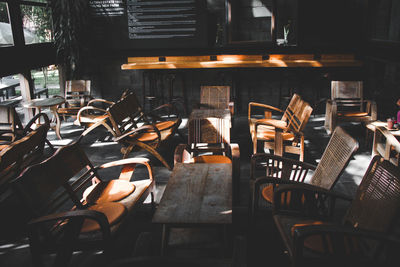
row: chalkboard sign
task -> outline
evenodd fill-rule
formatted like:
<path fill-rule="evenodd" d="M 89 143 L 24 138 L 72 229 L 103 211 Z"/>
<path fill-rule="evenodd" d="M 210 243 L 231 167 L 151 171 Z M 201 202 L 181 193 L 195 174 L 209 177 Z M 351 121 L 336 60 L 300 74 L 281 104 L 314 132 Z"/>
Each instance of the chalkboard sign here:
<path fill-rule="evenodd" d="M 91 30 L 92 34 L 92 38 L 96 47 L 100 46 L 105 48 L 120 49 L 148 49 L 181 48 L 185 47 L 194 48 L 205 47 L 207 44 L 207 28 L 206 17 L 207 12 L 205 0 L 90 0 L 90 6 L 92 26 Z"/>

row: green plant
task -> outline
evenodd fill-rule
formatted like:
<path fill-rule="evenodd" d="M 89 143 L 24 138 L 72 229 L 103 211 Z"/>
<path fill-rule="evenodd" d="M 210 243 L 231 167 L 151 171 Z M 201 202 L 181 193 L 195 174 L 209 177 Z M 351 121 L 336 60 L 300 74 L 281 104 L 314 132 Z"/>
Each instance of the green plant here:
<path fill-rule="evenodd" d="M 87 42 L 86 37 L 87 36 L 86 32 L 88 21 L 88 5 L 89 1 L 85 0 L 51 0 L 50 4 L 53 16 L 54 34 L 55 45 L 57 50 L 57 56 L 59 63 L 63 64 L 65 73 L 67 79 L 76 79 L 80 74 L 80 69 Z"/>

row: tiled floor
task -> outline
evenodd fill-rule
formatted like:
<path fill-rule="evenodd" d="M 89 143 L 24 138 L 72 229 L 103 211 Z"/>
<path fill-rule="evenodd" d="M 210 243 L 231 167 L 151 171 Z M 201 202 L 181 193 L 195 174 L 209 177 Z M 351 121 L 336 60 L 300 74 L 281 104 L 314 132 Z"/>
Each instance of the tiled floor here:
<path fill-rule="evenodd" d="M 251 143 L 245 116 L 239 116 L 236 120 L 232 132 L 232 143 L 239 143 L 241 155 L 241 189 L 240 206 L 233 211 L 237 213 L 238 223 L 231 229 L 241 240 L 245 240 L 247 250 L 244 251 L 247 256 L 248 266 L 266 266 L 265 261 L 280 262 L 279 266 L 289 266 L 286 255 L 279 245 L 278 236 L 274 234 L 274 230 L 271 218 L 267 217 L 257 222 L 255 226 L 249 228 L 248 221 L 247 208 L 249 196 L 248 185 L 251 149 Z M 142 266 L 129 260 L 127 265 L 120 263 L 131 257 L 145 254 L 153 258 L 153 263 L 160 265 L 158 258 L 160 239 L 160 227 L 151 223 L 152 215 L 150 205 L 146 204 L 139 212 L 130 216 L 127 226 L 122 233 L 116 240 L 113 266 Z M 344 128 L 360 142 L 360 148 L 340 179 L 334 189 L 350 196 L 354 193 L 370 161 L 370 148 L 365 146 L 363 128 L 359 125 L 348 124 Z M 82 140 L 81 144 L 91 160 L 95 165 L 121 158 L 120 146 L 111 140 L 105 131 L 100 129 L 94 131 Z M 0 266 L 31 266 L 29 247 L 25 238 L 20 236 L 13 238 L 0 237 Z M 306 141 L 306 152 L 305 161 L 316 165 L 329 139 L 323 127 L 324 116 L 315 116 L 310 119 L 305 131 Z M 203 250 L 189 250 L 183 249 L 171 251 L 171 257 L 187 259 L 196 258 L 189 266 L 227 266 L 231 260 L 228 256 L 222 259 L 214 246 L 210 246 Z M 79 252 L 74 254 L 70 266 L 108 266 L 100 252 Z M 71 120 L 63 123 L 61 133 L 64 139 L 57 140 L 53 131 L 50 131 L 48 135 L 53 145 L 58 146 L 64 145 L 78 137 L 82 130 L 72 125 Z M 157 190 L 156 202 L 158 203 L 168 180 L 170 172 L 157 161 L 151 157 L 154 170 Z M 176 145 L 183 142 L 177 135 L 160 152 L 173 164 L 173 151 Z M 206 240 L 209 236 L 216 237 L 215 233 L 206 234 L 202 233 L 196 236 Z M 139 236 L 152 241 L 148 245 L 136 241 Z M 177 232 L 178 240 L 189 234 L 182 230 Z M 131 155 L 149 157 L 149 153 L 141 152 L 136 152 Z M 185 133 L 185 121 L 182 125 L 182 129 Z M 188 266 L 186 261 L 181 266 Z M 143 266 L 150 262 L 145 260 Z M 237 256 L 238 252 L 233 253 Z"/>

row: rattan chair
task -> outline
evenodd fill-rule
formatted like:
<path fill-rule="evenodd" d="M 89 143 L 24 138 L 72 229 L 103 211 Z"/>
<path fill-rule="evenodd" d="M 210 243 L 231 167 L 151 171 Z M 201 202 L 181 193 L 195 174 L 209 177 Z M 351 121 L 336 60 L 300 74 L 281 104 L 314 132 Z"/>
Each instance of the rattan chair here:
<path fill-rule="evenodd" d="M 27 169 L 13 182 L 13 186 L 30 213 L 32 219 L 28 225 L 28 230 L 31 252 L 34 266 L 43 266 L 42 254 L 52 253 L 56 254 L 54 266 L 66 266 L 73 252 L 92 249 L 102 250 L 109 259 L 115 237 L 128 217 L 128 213 L 134 211 L 151 194 L 153 203 L 154 181 L 151 167 L 148 159 L 138 158 L 132 158 L 106 163 L 98 167 L 94 167 L 77 141 L 61 148 L 48 159 Z M 115 167 L 115 172 L 121 171 L 120 178 L 115 180 L 102 178 L 102 170 Z M 143 164 L 147 171 L 147 175 L 145 179 L 133 176 L 133 171 Z M 86 188 L 82 198 L 82 191 Z"/>
<path fill-rule="evenodd" d="M 324 125 L 328 132 L 328 133 L 332 133 L 336 126 L 343 122 L 355 122 L 368 123 L 377 120 L 377 107 L 375 102 L 371 100 L 365 100 L 363 97 L 363 81 L 331 81 L 331 99 L 327 100 L 326 104 L 325 123 Z"/>
<path fill-rule="evenodd" d="M 200 105 L 199 103 L 200 108 L 209 109 L 229 109 L 232 117 L 233 117 L 234 113 L 234 102 L 230 100 L 230 94 L 231 86 L 201 86 L 200 91 Z"/>
<path fill-rule="evenodd" d="M 398 219 L 400 204 L 400 170 L 389 162 L 377 155 L 372 160 L 347 211 L 343 217 L 338 216 L 340 209 L 334 204 L 340 201 L 352 200 L 339 194 L 322 188 L 309 185 L 283 185 L 276 190 L 274 196 L 274 220 L 289 256 L 293 266 L 398 266 L 400 242 L 397 234 Z"/>
<path fill-rule="evenodd" d="M 330 139 L 327 145 L 318 165 L 316 166 L 303 162 L 268 154 L 256 154 L 251 157 L 251 166 L 250 183 L 252 195 L 251 206 L 252 217 L 254 219 L 258 210 L 264 208 L 270 209 L 273 202 L 275 189 L 282 184 L 293 184 L 306 183 L 329 190 L 333 187 L 349 162 L 352 156 L 358 148 L 358 142 L 341 128 L 341 127 L 337 127 Z"/>
<path fill-rule="evenodd" d="M 256 105 L 253 103 L 249 103 L 249 124 L 253 145 L 253 154 L 257 153 L 258 142 L 264 144 L 264 149 L 273 150 L 275 155 L 281 156 L 285 153 L 298 154 L 300 160 L 304 161 L 304 138 L 303 131 L 308 121 L 313 109 L 308 103 L 295 94 L 289 104 L 281 119 L 279 120 L 269 118 L 271 110 L 281 111 L 280 110 L 269 106 L 265 106 L 267 111 L 264 119 L 254 119 L 251 115 L 255 105 L 256 106 L 260 107 L 260 104 Z"/>

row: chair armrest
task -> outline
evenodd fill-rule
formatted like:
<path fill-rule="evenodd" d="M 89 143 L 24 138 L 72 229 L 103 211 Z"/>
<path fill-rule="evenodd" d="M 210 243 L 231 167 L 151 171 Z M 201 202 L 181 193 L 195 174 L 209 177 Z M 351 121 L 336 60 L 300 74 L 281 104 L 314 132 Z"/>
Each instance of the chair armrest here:
<path fill-rule="evenodd" d="M 80 119 L 82 115 L 82 113 L 90 111 L 97 111 L 101 112 L 105 114 L 106 112 L 106 110 L 104 109 L 92 106 L 87 106 L 80 108 L 77 114 L 77 118 L 80 123 Z"/>
<path fill-rule="evenodd" d="M 316 218 L 333 218 L 335 208 L 336 200 L 341 199 L 350 202 L 352 199 L 347 196 L 309 184 L 301 183 L 281 185 L 274 190 L 274 195 L 273 210 L 274 214 L 288 214 L 292 215 Z"/>
<path fill-rule="evenodd" d="M 22 135 L 25 136 L 28 132 L 32 131 L 31 127 L 39 118 L 43 118 L 44 119 L 44 123 L 47 127 L 49 130 L 50 126 L 50 121 L 48 117 L 45 113 L 38 113 L 30 120 L 29 121 L 25 126 L 23 130 Z"/>
<path fill-rule="evenodd" d="M 97 99 L 93 99 L 88 102 L 87 105 L 88 106 L 92 105 L 92 104 L 97 102 L 104 103 L 110 105 L 114 104 L 116 102 L 110 101 L 103 99 L 95 98 Z"/>
<path fill-rule="evenodd" d="M 110 225 L 109 224 L 106 216 L 102 213 L 98 211 L 92 210 L 73 210 L 71 211 L 57 213 L 44 216 L 31 220 L 28 224 L 30 228 L 36 227 L 40 227 L 41 224 L 50 222 L 55 221 L 69 219 L 69 220 L 80 219 L 90 219 L 96 221 L 99 225 L 102 233 L 105 240 L 109 239 L 111 235 Z"/>
<path fill-rule="evenodd" d="M 190 147 L 186 144 L 178 144 L 175 149 L 174 154 L 174 164 L 179 163 L 189 162 L 191 157 L 190 152 Z"/>
<path fill-rule="evenodd" d="M 271 115 L 273 111 L 281 113 L 285 113 L 281 109 L 268 105 L 255 102 L 250 102 L 248 106 L 248 117 L 249 121 L 252 115 L 252 112 L 253 108 L 257 107 L 258 108 L 264 109 L 266 114 L 265 113 L 265 118 L 271 118 Z"/>
<path fill-rule="evenodd" d="M 126 158 L 128 159 L 124 159 L 110 162 L 95 167 L 95 169 L 102 169 L 119 166 L 129 166 L 134 168 L 136 164 L 140 164 L 146 166 L 150 180 L 153 180 L 153 173 L 152 168 L 150 164 L 150 160 L 146 158 Z"/>

